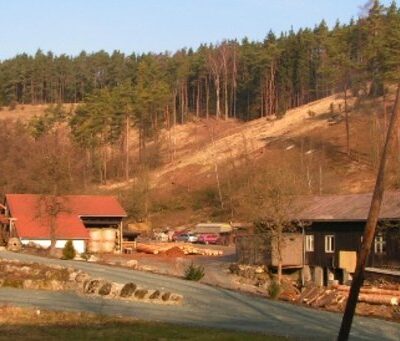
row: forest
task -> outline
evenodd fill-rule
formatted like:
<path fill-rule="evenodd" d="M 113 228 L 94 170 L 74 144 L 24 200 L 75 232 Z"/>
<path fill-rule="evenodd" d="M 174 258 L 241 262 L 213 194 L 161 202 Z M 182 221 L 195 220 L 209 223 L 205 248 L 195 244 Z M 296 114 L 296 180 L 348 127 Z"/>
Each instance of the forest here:
<path fill-rule="evenodd" d="M 396 71 L 395 64 L 400 42 L 399 11 L 394 1 L 387 9 L 376 0 L 367 14 L 346 24 L 338 23 L 330 30 L 324 20 L 312 29 L 306 28 L 296 31 L 290 30 L 277 36 L 271 30 L 261 42 L 251 41 L 246 38 L 241 41 L 228 40 L 215 44 L 202 45 L 196 50 L 185 48 L 173 53 L 130 55 L 115 51 L 111 54 L 104 51 L 93 53 L 82 52 L 77 56 L 55 55 L 50 51 L 46 53 L 40 50 L 33 56 L 22 54 L 0 63 L 0 106 L 16 103 L 26 104 L 83 102 L 105 90 L 132 87 L 131 93 L 135 100 L 136 111 L 146 111 L 146 115 L 154 115 L 149 120 L 155 125 L 157 119 L 168 124 L 183 123 L 195 116 L 202 117 L 213 115 L 226 119 L 231 117 L 243 120 L 249 120 L 269 115 L 283 115 L 287 109 L 321 98 L 346 88 L 356 91 L 361 89 L 367 80 L 373 80 L 375 85 L 371 90 L 373 95 L 382 94 L 385 81 Z M 148 103 L 141 103 L 145 98 Z"/>
<path fill-rule="evenodd" d="M 40 50 L 33 56 L 23 54 L 0 62 L 0 107 L 12 110 L 18 105 L 48 105 L 44 115 L 35 117 L 27 123 L 4 122 L 0 131 L 0 170 L 10 176 L 0 177 L 0 194 L 8 191 L 55 192 L 82 189 L 91 184 L 105 184 L 110 180 L 129 180 L 136 174 L 146 177 L 142 169 L 156 168 L 160 160 L 160 148 L 166 142 L 160 139 L 160 131 L 195 120 L 211 118 L 226 120 L 248 121 L 261 118 L 280 119 L 287 110 L 336 93 L 367 98 L 384 97 L 390 87 L 400 81 L 400 11 L 395 2 L 386 7 L 374 1 L 364 16 L 345 24 L 338 22 L 330 29 L 324 21 L 310 29 L 290 30 L 279 35 L 269 32 L 264 41 L 230 40 L 200 46 L 197 50 L 185 48 L 173 53 L 128 55 L 115 50 L 112 54 L 102 51 L 94 53 L 81 52 L 78 56 L 58 55 Z M 130 139 L 134 133 L 139 137 L 138 155 L 133 155 Z"/>

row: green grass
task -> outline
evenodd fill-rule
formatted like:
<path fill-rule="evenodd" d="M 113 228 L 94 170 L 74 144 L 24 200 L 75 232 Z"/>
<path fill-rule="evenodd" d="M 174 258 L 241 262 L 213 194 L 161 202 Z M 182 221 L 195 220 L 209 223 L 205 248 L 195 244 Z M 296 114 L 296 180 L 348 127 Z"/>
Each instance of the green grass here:
<path fill-rule="evenodd" d="M 269 336 L 259 333 L 238 332 L 206 328 L 192 327 L 162 323 L 141 321 L 125 318 L 115 318 L 85 313 L 60 312 L 42 311 L 38 315 L 35 309 L 29 309 L 5 306 L 0 308 L 0 340 L 72 340 L 76 341 L 81 340 L 153 340 L 161 341 L 174 340 L 190 340 L 199 341 L 218 340 L 241 341 L 241 340 L 283 341 L 289 339 L 282 337 Z"/>
<path fill-rule="evenodd" d="M 202 329 L 164 324 L 137 322 L 135 323 L 106 323 L 102 325 L 70 326 L 53 325 L 51 326 L 36 326 L 0 327 L 0 340 L 17 340 L 21 339 L 38 340 L 160 340 L 193 340 L 197 341 L 216 340 L 223 340 L 238 341 L 245 340 L 282 341 L 287 339 L 279 337 L 269 336 L 259 334 L 242 332 L 224 331 L 206 328 Z"/>

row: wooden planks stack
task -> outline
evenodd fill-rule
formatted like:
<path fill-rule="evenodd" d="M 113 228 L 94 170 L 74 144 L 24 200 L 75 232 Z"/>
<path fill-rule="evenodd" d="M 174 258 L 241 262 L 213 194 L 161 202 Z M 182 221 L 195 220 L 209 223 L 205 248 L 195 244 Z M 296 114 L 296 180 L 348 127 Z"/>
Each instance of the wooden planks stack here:
<path fill-rule="evenodd" d="M 143 243 L 137 243 L 136 248 L 137 251 L 146 253 L 151 254 L 158 254 L 169 250 L 175 247 L 177 247 L 181 249 L 185 255 L 196 255 L 215 256 L 219 256 L 223 254 L 223 251 L 219 250 L 205 248 L 201 248 L 193 246 L 192 244 L 178 243 L 147 244 Z"/>
<path fill-rule="evenodd" d="M 400 302 L 400 290 L 392 290 L 372 287 L 370 288 L 361 287 L 358 301 L 368 303 L 374 304 L 393 305 L 398 306 Z M 345 285 L 338 285 L 333 288 L 339 291 L 343 292 L 347 296 L 350 290 L 350 287 Z"/>
<path fill-rule="evenodd" d="M 322 307 L 332 305 L 342 304 L 348 297 L 350 287 L 345 285 L 336 285 L 329 289 L 311 286 L 305 289 L 299 297 L 297 301 L 315 307 Z M 362 287 L 358 299 L 359 302 L 364 302 L 370 304 L 397 306 L 400 304 L 400 290 L 393 290 L 370 287 L 371 288 Z"/>

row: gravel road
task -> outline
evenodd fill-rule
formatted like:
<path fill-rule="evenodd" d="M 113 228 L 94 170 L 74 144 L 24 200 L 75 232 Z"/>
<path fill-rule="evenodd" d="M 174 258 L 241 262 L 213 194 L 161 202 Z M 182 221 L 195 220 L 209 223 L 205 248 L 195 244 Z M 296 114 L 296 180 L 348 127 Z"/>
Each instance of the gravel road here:
<path fill-rule="evenodd" d="M 340 314 L 316 310 L 283 302 L 274 301 L 209 286 L 199 283 L 186 281 L 176 278 L 149 273 L 83 262 L 54 260 L 36 256 L 0 251 L 1 258 L 57 264 L 74 267 L 87 272 L 94 276 L 117 282 L 127 282 L 131 281 L 149 288 L 157 288 L 178 293 L 184 295 L 184 304 L 180 306 L 167 306 L 136 302 L 128 302 L 106 299 L 81 297 L 72 292 L 55 292 L 6 288 L 0 288 L 0 302 L 23 306 L 33 306 L 44 309 L 86 311 L 104 314 L 129 316 L 145 320 L 152 320 L 184 324 L 242 330 L 256 331 L 308 340 L 335 340 L 341 318 Z M 400 340 L 400 324 L 371 318 L 356 317 L 353 324 L 351 340 Z"/>

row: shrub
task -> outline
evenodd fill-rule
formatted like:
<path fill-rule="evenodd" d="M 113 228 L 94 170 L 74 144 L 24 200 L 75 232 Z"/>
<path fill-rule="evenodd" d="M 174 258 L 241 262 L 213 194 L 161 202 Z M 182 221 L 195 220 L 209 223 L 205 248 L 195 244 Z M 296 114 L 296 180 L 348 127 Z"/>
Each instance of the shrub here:
<path fill-rule="evenodd" d="M 185 275 L 184 277 L 186 280 L 197 281 L 201 280 L 204 276 L 205 275 L 204 268 L 203 266 L 197 266 L 192 263 L 185 269 Z"/>
<path fill-rule="evenodd" d="M 281 285 L 276 281 L 272 281 L 268 288 L 268 293 L 271 298 L 276 299 L 279 295 L 281 292 Z"/>
<path fill-rule="evenodd" d="M 75 258 L 76 254 L 76 252 L 74 248 L 73 244 L 71 240 L 68 240 L 65 245 L 63 249 L 63 259 L 70 260 Z"/>

